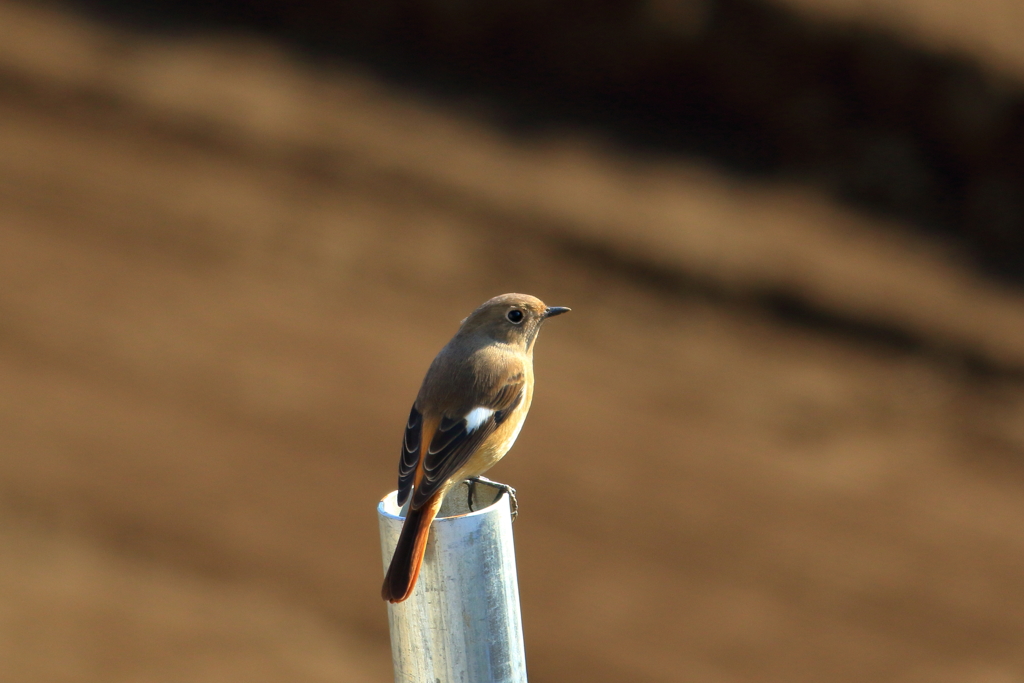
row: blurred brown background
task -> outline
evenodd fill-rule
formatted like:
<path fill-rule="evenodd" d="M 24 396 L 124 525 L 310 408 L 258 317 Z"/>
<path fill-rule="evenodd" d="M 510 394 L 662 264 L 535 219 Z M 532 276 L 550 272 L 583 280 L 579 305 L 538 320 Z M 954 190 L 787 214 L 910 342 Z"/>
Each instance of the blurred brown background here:
<path fill-rule="evenodd" d="M 672 0 L 586 2 L 134 3 L 101 0 L 49 5 L 0 0 L 0 681 L 390 681 L 391 669 L 374 506 L 394 486 L 401 427 L 426 365 L 470 309 L 499 292 L 524 291 L 575 311 L 547 327 L 537 353 L 538 397 L 515 451 L 491 474 L 518 487 L 522 513 L 516 527 L 530 681 L 1014 683 L 1024 681 L 1024 75 L 1024 8 L 1014 1 Z"/>

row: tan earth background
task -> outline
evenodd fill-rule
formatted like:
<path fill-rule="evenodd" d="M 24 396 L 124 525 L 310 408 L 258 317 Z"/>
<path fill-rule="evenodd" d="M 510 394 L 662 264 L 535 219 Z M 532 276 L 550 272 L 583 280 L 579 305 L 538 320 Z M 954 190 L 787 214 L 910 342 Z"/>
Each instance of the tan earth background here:
<path fill-rule="evenodd" d="M 29 4 L 0 0 L 0 681 L 20 682 L 380 682 L 392 677 L 375 516 L 376 501 L 394 487 L 403 422 L 427 364 L 471 308 L 499 292 L 524 291 L 574 311 L 548 325 L 537 347 L 537 400 L 517 446 L 491 475 L 518 488 L 522 513 L 515 528 L 531 681 L 1024 683 L 1024 217 L 1024 5 L 1006 0 L 829 0 L 609 3 L 376 3 L 377 14 L 345 3 L 165 4 L 144 16 L 113 3 Z"/>

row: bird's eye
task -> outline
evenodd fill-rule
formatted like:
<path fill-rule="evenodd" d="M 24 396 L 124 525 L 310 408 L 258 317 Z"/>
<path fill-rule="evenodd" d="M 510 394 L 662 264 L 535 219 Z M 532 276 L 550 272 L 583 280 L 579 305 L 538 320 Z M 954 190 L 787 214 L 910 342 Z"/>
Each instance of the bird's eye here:
<path fill-rule="evenodd" d="M 517 309 L 511 309 L 506 315 L 507 319 L 514 324 L 518 324 L 522 322 L 524 318 L 523 312 Z"/>

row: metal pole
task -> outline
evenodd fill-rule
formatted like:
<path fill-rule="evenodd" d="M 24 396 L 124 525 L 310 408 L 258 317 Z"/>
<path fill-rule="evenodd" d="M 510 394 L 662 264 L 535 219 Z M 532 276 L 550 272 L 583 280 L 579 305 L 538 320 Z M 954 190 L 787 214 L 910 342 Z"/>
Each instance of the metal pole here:
<path fill-rule="evenodd" d="M 527 680 L 509 498 L 488 485 L 474 485 L 474 511 L 469 510 L 469 485 L 464 482 L 450 490 L 431 529 L 419 580 L 412 594 L 405 602 L 388 605 L 395 683 L 523 683 Z M 396 491 L 381 500 L 377 512 L 385 572 L 396 545 L 403 521 L 402 512 L 396 504 Z"/>

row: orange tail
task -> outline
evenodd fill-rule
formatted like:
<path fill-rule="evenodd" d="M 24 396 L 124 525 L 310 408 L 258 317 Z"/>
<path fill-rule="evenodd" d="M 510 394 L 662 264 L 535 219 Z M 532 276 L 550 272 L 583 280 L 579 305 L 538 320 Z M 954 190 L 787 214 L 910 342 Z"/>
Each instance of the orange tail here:
<path fill-rule="evenodd" d="M 384 581 L 381 593 L 383 599 L 392 603 L 404 601 L 409 597 L 415 587 L 422 563 L 431 524 L 439 509 L 443 496 L 439 493 L 430 498 L 423 507 L 417 510 L 409 510 Z"/>

